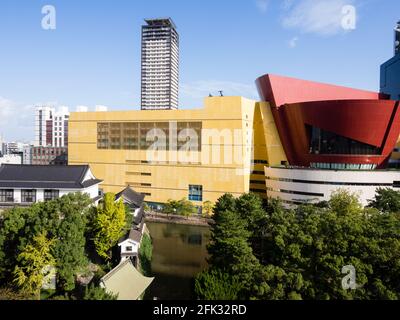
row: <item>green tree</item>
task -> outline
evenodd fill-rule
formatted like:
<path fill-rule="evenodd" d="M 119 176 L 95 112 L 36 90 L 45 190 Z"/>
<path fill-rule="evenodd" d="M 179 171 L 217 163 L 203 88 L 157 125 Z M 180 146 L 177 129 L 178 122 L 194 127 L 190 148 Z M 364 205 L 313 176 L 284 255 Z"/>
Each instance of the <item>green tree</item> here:
<path fill-rule="evenodd" d="M 3 287 L 5 288 L 0 288 L 0 301 L 9 300 L 32 300 L 32 296 L 21 291 L 17 291 L 13 288 L 7 287 Z"/>
<path fill-rule="evenodd" d="M 389 188 L 378 188 L 375 195 L 374 199 L 370 200 L 369 203 L 369 207 L 372 207 L 377 209 L 383 212 L 390 212 L 399 213 L 400 211 L 400 192 L 394 190 Z"/>
<path fill-rule="evenodd" d="M 55 265 L 55 260 L 51 254 L 51 250 L 56 240 L 48 239 L 44 232 L 33 238 L 33 242 L 27 245 L 25 249 L 19 254 L 17 259 L 18 263 L 14 270 L 14 282 L 22 291 L 35 296 L 40 300 L 40 293 L 44 278 L 46 275 L 44 271 L 46 267 Z"/>
<path fill-rule="evenodd" d="M 11 281 L 13 277 L 12 273 L 17 262 L 16 258 L 17 258 L 19 251 L 19 244 L 21 240 L 24 240 L 25 236 L 24 229 L 28 215 L 29 208 L 13 208 L 3 212 L 4 221 L 0 221 L 0 281 L 4 283 Z"/>
<path fill-rule="evenodd" d="M 212 202 L 210 201 L 207 201 L 203 202 L 203 216 L 206 217 L 211 217 L 213 212 L 213 208 L 214 206 Z"/>
<path fill-rule="evenodd" d="M 340 214 L 350 214 L 354 213 L 357 214 L 362 211 L 362 206 L 360 202 L 359 195 L 354 193 L 351 193 L 345 189 L 338 189 L 332 193 L 329 202 L 329 206 L 335 213 Z"/>
<path fill-rule="evenodd" d="M 93 285 L 95 284 L 90 284 L 89 286 L 85 288 L 85 293 L 83 299 L 84 300 L 117 300 L 119 295 L 115 295 L 111 293 L 109 293 L 103 288 Z"/>
<path fill-rule="evenodd" d="M 225 194 L 217 200 L 213 209 L 214 214 L 214 218 L 220 214 L 226 212 L 224 211 L 229 211 L 234 212 L 236 209 L 236 201 L 232 194 Z"/>
<path fill-rule="evenodd" d="M 142 241 L 139 250 L 139 255 L 140 267 L 142 274 L 146 276 L 152 276 L 151 265 L 153 249 L 152 241 L 149 235 L 145 234 L 144 234 L 142 238 Z"/>
<path fill-rule="evenodd" d="M 236 207 L 235 211 L 239 213 L 241 218 L 245 221 L 246 227 L 250 232 L 253 239 L 261 236 L 261 229 L 260 227 L 264 222 L 266 218 L 266 214 L 263 208 L 263 203 L 261 197 L 256 194 L 252 193 L 247 193 L 249 194 L 244 194 L 237 199 L 236 200 Z M 252 241 L 253 245 L 256 244 Z"/>
<path fill-rule="evenodd" d="M 238 214 L 230 211 L 225 211 L 217 215 L 217 218 L 211 229 L 211 241 L 207 248 L 210 255 L 209 262 L 212 267 L 222 270 L 232 275 L 237 275 L 239 280 L 246 286 L 251 286 L 252 271 L 254 267 L 258 265 L 258 261 L 254 255 L 248 241 L 251 234 L 246 228 L 246 223 Z"/>
<path fill-rule="evenodd" d="M 124 205 L 122 199 L 116 202 L 115 201 L 115 194 L 111 193 L 107 193 L 104 198 L 104 202 L 97 208 L 97 215 L 94 221 L 94 242 L 96 250 L 99 256 L 107 260 L 111 260 L 111 249 L 116 245 L 118 241 L 125 233 L 126 219 L 126 214 Z"/>
<path fill-rule="evenodd" d="M 54 247 L 53 254 L 57 262 L 57 271 L 58 275 L 57 280 L 59 287 L 66 291 L 72 291 L 75 287 L 75 275 L 89 263 L 85 252 L 86 238 L 85 240 L 86 217 L 91 200 L 88 195 L 83 195 L 79 194 L 70 194 L 65 196 L 58 200 L 60 208 L 59 209 L 63 217 L 58 228 L 57 233 L 58 239 L 60 239 Z"/>
<path fill-rule="evenodd" d="M 204 271 L 195 277 L 195 293 L 197 298 L 201 300 L 237 300 L 239 297 L 239 293 L 242 289 L 242 284 L 238 278 L 229 274 L 218 269 Z"/>
<path fill-rule="evenodd" d="M 247 225 L 246 217 L 243 213 L 259 207 L 252 205 L 246 206 L 253 201 L 249 198 L 240 206 L 236 200 L 234 211 L 221 211 L 227 207 L 233 207 L 233 199 L 229 194 L 218 200 L 219 206 L 214 215 L 215 222 L 212 226 L 212 240 L 208 248 L 210 256 L 210 270 L 218 269 L 232 277 L 237 277 L 243 286 L 236 296 L 240 299 L 288 299 L 292 300 L 305 299 L 400 299 L 400 221 L 399 213 L 381 212 L 374 208 L 362 208 L 357 196 L 344 190 L 335 192 L 329 202 L 323 206 L 309 204 L 292 209 L 285 209 L 279 200 L 269 200 L 265 210 L 265 218 L 258 220 L 260 230 Z M 342 286 L 342 268 L 349 265 L 355 266 L 357 290 L 345 290 Z M 206 274 L 196 289 L 199 297 L 214 299 L 211 293 L 216 285 L 207 279 L 214 278 Z M 254 258 L 252 253 L 257 242 L 262 243 L 260 259 Z M 253 239 L 250 248 L 248 239 Z"/>
<path fill-rule="evenodd" d="M 185 198 L 184 198 L 180 200 L 168 200 L 164 207 L 164 212 L 168 214 L 174 214 L 183 216 L 188 217 L 196 213 L 197 211 L 196 207 L 195 207 L 191 201 L 189 201 Z"/>

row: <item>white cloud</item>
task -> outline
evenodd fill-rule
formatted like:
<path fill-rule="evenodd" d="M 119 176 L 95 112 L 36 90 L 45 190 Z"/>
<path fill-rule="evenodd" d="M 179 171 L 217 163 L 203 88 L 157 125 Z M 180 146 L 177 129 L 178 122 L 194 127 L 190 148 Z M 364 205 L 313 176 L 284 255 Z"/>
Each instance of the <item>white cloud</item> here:
<path fill-rule="evenodd" d="M 344 15 L 342 11 L 345 6 L 354 5 L 356 0 L 303 0 L 291 1 L 286 1 L 286 13 L 282 20 L 282 25 L 287 28 L 292 29 L 296 29 L 305 33 L 313 33 L 326 36 L 333 35 L 346 31 L 342 25 Z"/>
<path fill-rule="evenodd" d="M 294 0 L 283 0 L 283 8 L 286 9 L 290 9 L 294 3 L 296 1 Z"/>
<path fill-rule="evenodd" d="M 9 117 L 11 116 L 13 108 L 15 107 L 15 103 L 10 100 L 7 99 L 0 96 L 0 124 L 8 123 L 7 122 Z"/>
<path fill-rule="evenodd" d="M 256 5 L 260 12 L 264 13 L 268 10 L 269 4 L 269 0 L 256 0 Z"/>
<path fill-rule="evenodd" d="M 288 44 L 289 48 L 295 48 L 297 45 L 297 43 L 299 39 L 298 37 L 296 37 L 292 38 L 292 39 L 288 41 Z"/>
<path fill-rule="evenodd" d="M 34 139 L 34 105 L 22 105 L 4 97 L 0 97 L 0 133 L 3 137 L 9 141 L 14 140 L 29 141 Z"/>
<path fill-rule="evenodd" d="M 214 96 L 218 96 L 221 89 L 223 92 L 224 96 L 241 96 L 252 99 L 258 99 L 258 95 L 255 84 L 247 84 L 228 81 L 214 80 L 204 80 L 202 81 L 197 81 L 190 83 L 182 84 L 180 88 L 180 99 L 182 103 L 187 103 L 191 104 L 196 103 L 198 107 L 202 106 L 203 99 L 211 94 Z M 187 107 L 184 104 L 183 107 Z"/>

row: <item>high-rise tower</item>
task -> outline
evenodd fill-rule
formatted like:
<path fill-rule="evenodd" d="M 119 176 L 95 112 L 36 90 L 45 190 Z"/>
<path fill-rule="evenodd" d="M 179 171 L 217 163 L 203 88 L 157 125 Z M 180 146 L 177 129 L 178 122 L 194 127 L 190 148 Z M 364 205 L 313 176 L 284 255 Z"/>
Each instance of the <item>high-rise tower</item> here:
<path fill-rule="evenodd" d="M 395 28 L 395 40 L 394 47 L 395 55 L 400 54 L 400 20 L 399 22 L 398 20 L 397 25 Z"/>
<path fill-rule="evenodd" d="M 157 19 L 145 19 L 146 24 L 142 28 L 142 35 L 141 86 L 141 104 L 142 110 L 166 110 L 178 108 L 179 74 L 179 37 L 174 23 L 171 18 L 161 18 Z"/>
<path fill-rule="evenodd" d="M 381 66 L 381 83 L 380 85 L 382 93 L 390 95 L 392 100 L 400 100 L 400 20 L 396 26 L 394 30 L 395 34 L 394 45 L 394 57 L 393 57 Z"/>

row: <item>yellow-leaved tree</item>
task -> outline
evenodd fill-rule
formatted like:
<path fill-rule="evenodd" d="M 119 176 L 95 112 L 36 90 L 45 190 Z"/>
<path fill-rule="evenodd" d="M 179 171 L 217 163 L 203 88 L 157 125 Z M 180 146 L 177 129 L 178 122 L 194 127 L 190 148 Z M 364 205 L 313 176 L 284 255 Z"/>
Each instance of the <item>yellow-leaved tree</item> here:
<path fill-rule="evenodd" d="M 14 274 L 14 282 L 22 292 L 33 296 L 40 300 L 40 294 L 44 279 L 46 275 L 45 269 L 55 265 L 55 260 L 51 253 L 52 248 L 55 243 L 55 239 L 48 239 L 46 233 L 41 233 L 33 238 L 32 243 L 28 244 L 22 252 L 18 255 L 17 259 L 18 263 L 15 267 L 13 274 Z"/>
<path fill-rule="evenodd" d="M 111 260 L 111 249 L 116 245 L 118 241 L 124 234 L 126 230 L 126 213 L 124 204 L 122 200 L 115 202 L 115 194 L 111 193 L 107 193 L 104 197 L 104 202 L 97 207 L 97 214 L 94 220 L 94 242 L 96 250 L 99 256 L 107 260 Z"/>

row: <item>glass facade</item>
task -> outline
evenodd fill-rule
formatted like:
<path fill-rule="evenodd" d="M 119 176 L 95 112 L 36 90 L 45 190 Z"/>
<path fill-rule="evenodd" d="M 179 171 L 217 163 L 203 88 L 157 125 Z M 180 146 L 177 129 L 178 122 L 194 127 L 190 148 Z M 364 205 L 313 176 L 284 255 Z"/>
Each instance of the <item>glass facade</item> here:
<path fill-rule="evenodd" d="M 374 164 L 355 164 L 335 163 L 311 163 L 310 166 L 312 168 L 318 169 L 347 170 L 375 170 L 378 166 Z"/>
<path fill-rule="evenodd" d="M 341 155 L 377 155 L 381 154 L 381 149 L 378 147 L 359 142 L 336 134 L 331 132 L 326 131 L 315 127 L 307 126 L 308 128 L 310 139 L 310 154 L 319 154 L 326 155 L 330 154 Z"/>
<path fill-rule="evenodd" d="M 98 123 L 98 136 L 97 141 L 98 149 L 131 150 L 148 150 L 157 140 L 163 147 L 165 144 L 165 150 L 169 150 L 175 144 L 175 150 L 181 150 L 189 140 L 190 132 L 195 133 L 198 143 L 193 145 L 199 151 L 201 151 L 201 140 L 202 122 L 179 122 L 175 123 L 165 122 L 113 122 L 111 123 Z M 172 144 L 170 140 L 170 131 L 176 128 L 176 141 Z M 179 136 L 183 139 L 178 139 Z M 197 151 L 192 149 L 192 151 Z"/>
<path fill-rule="evenodd" d="M 189 200 L 194 201 L 203 201 L 203 187 L 200 185 L 189 185 Z"/>

